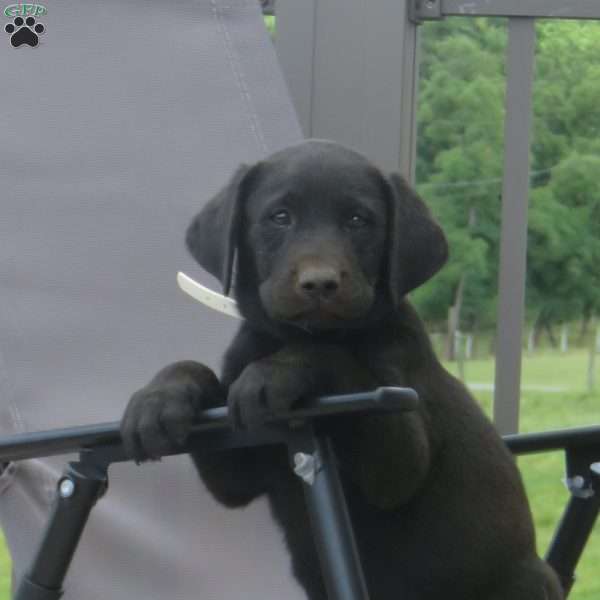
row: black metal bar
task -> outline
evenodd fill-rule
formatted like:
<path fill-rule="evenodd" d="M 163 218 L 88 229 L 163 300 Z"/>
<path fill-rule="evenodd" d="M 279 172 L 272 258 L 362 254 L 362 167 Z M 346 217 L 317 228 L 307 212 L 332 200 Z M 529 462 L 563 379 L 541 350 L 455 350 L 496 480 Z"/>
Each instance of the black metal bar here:
<path fill-rule="evenodd" d="M 551 565 L 558 575 L 567 597 L 575 581 L 575 573 L 576 567 L 582 554 L 600 511 L 600 463 L 596 462 L 600 459 L 600 445 L 572 447 L 566 448 L 566 483 L 571 495 L 570 499 L 555 533 L 546 557 L 547 562 Z"/>
<path fill-rule="evenodd" d="M 600 508 L 600 495 L 597 493 L 590 497 L 584 498 L 572 495 L 566 508 L 546 556 L 546 560 L 553 568 L 559 577 L 567 596 L 575 580 L 575 570 L 596 521 Z"/>
<path fill-rule="evenodd" d="M 329 600 L 369 600 L 369 595 L 347 505 L 338 472 L 336 459 L 331 441 L 328 436 L 315 436 L 310 444 L 291 444 L 290 449 L 296 472 L 303 480 L 303 487 L 315 542 Z"/>
<path fill-rule="evenodd" d="M 600 426 L 590 426 L 592 427 L 574 428 L 527 434 L 504 435 L 503 440 L 511 451 L 516 454 L 525 454 L 559 450 L 563 450 L 569 447 L 598 446 L 600 449 Z"/>
<path fill-rule="evenodd" d="M 119 422 L 114 422 L 36 432 L 17 434 L 0 438 L 0 461 L 13 461 L 75 452 L 85 448 L 115 443 L 119 441 Z"/>
<path fill-rule="evenodd" d="M 119 422 L 111 422 L 101 424 L 13 435 L 0 438 L 0 463 L 81 451 L 88 448 L 120 443 Z M 351 412 L 414 410 L 417 399 L 415 391 L 407 388 L 379 388 L 375 391 L 349 395 L 323 397 L 273 422 L 316 418 Z M 516 454 L 524 454 L 565 449 L 569 447 L 600 445 L 600 426 L 587 427 L 526 434 L 507 435 L 502 438 L 510 450 Z M 200 418 L 199 423 L 193 430 L 192 435 L 208 431 L 224 430 L 229 427 L 225 407 L 205 411 Z"/>
<path fill-rule="evenodd" d="M 76 452 L 95 447 L 120 444 L 119 421 L 102 424 L 12 435 L 0 439 L 0 462 L 9 462 L 18 460 Z M 353 394 L 325 396 L 306 403 L 305 405 L 286 414 L 282 414 L 271 420 L 268 424 L 280 424 L 292 421 L 329 417 L 341 414 L 376 411 L 389 411 L 396 412 L 415 409 L 417 402 L 417 393 L 409 388 L 382 387 L 372 391 Z M 231 428 L 227 416 L 227 409 L 223 407 L 204 411 L 192 431 L 192 436 L 210 431 L 223 431 Z"/>
<path fill-rule="evenodd" d="M 106 469 L 91 462 L 71 463 L 58 483 L 56 497 L 49 521 L 41 543 L 32 565 L 21 581 L 14 600 L 58 600 L 62 595 L 63 582 L 82 533 L 94 504 L 106 488 L 107 482 Z"/>

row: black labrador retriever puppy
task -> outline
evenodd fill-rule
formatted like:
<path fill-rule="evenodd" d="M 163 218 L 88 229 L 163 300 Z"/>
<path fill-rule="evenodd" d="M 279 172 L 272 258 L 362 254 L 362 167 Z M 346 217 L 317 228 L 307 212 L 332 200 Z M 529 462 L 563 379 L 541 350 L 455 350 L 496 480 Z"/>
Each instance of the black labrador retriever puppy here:
<path fill-rule="evenodd" d="M 283 150 L 254 165 L 241 167 L 226 187 L 204 207 L 188 229 L 187 246 L 201 266 L 220 279 L 227 294 L 232 289 L 245 320 L 226 354 L 220 380 L 204 365 L 187 361 L 168 366 L 131 398 L 122 423 L 122 436 L 128 452 L 139 461 L 154 458 L 184 442 L 196 415 L 202 409 L 227 404 L 238 427 L 258 427 L 268 415 L 284 411 L 312 396 L 372 389 L 378 386 L 409 386 L 421 397 L 418 410 L 412 413 L 349 418 L 337 423 L 332 434 L 372 600 L 555 600 L 563 597 L 555 575 L 536 554 L 532 521 L 523 486 L 512 456 L 464 386 L 444 370 L 437 360 L 422 323 L 404 296 L 436 273 L 448 257 L 446 239 L 421 200 L 399 175 L 385 175 L 363 156 L 332 142 L 311 140 Z M 204 482 L 217 499 L 229 507 L 242 506 L 267 493 L 275 518 L 282 526 L 291 555 L 293 570 L 311 600 L 325 600 L 326 596 L 299 480 L 290 468 L 285 448 L 271 447 L 193 457 Z"/>

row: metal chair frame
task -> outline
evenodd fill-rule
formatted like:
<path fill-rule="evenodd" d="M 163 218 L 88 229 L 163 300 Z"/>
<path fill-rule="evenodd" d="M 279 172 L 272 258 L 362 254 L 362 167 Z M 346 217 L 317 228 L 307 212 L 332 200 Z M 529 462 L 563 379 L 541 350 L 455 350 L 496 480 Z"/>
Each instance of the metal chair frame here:
<path fill-rule="evenodd" d="M 368 600 L 369 596 L 331 441 L 327 433 L 327 423 L 337 416 L 351 413 L 411 411 L 417 407 L 417 394 L 409 388 L 379 388 L 372 392 L 323 397 L 298 410 L 270 422 L 257 433 L 230 430 L 226 408 L 212 409 L 204 413 L 185 447 L 171 454 L 195 452 L 213 452 L 233 448 L 280 444 L 287 445 L 291 468 L 302 479 L 305 498 L 328 595 L 331 600 Z M 0 439 L 0 463 L 38 457 L 78 452 L 79 459 L 70 463 L 57 483 L 56 495 L 47 526 L 33 561 L 18 585 L 14 600 L 57 600 L 63 595 L 63 582 L 92 508 L 108 489 L 108 468 L 112 463 L 127 461 L 120 439 L 118 422 L 41 432 L 19 434 Z M 564 450 L 566 455 L 567 485 L 571 494 L 546 558 L 558 574 L 567 596 L 573 584 L 575 570 L 600 510 L 600 426 L 534 434 L 505 436 L 504 441 L 514 454 Z"/>

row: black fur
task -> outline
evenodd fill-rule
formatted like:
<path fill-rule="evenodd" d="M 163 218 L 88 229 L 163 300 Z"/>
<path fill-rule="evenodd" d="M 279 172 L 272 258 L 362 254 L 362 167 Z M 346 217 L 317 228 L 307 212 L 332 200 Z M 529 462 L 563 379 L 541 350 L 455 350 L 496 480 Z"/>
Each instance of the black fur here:
<path fill-rule="evenodd" d="M 400 415 L 348 418 L 336 425 L 333 436 L 372 600 L 557 600 L 563 597 L 553 572 L 537 557 L 529 508 L 516 464 L 492 426 L 462 384 L 446 372 L 435 357 L 422 324 L 404 296 L 433 275 L 447 259 L 446 241 L 421 200 L 398 175 L 386 176 L 359 154 L 331 142 L 309 141 L 280 152 L 255 165 L 240 168 L 228 186 L 205 206 L 188 230 L 188 248 L 203 267 L 220 279 L 227 293 L 231 286 L 245 320 L 226 355 L 220 381 L 203 365 L 191 362 L 172 364 L 132 398 L 123 419 L 122 434 L 128 452 L 138 460 L 158 457 L 168 448 L 183 442 L 198 410 L 227 402 L 237 427 L 258 427 L 268 414 L 286 410 L 310 396 L 364 390 L 383 385 L 410 386 L 418 392 L 421 401 L 417 412 Z M 303 502 L 301 483 L 291 471 L 285 449 L 273 447 L 194 457 L 203 480 L 218 500 L 231 507 L 242 506 L 265 493 L 285 534 L 295 574 L 312 600 L 325 600 L 326 596 Z"/>

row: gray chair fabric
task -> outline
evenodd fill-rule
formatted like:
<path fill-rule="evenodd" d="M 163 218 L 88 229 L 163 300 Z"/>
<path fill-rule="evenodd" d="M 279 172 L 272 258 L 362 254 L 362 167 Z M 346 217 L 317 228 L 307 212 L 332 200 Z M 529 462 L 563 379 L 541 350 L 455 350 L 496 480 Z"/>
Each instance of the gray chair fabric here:
<path fill-rule="evenodd" d="M 256 0 L 53 0 L 38 21 L 46 27 L 37 47 L 11 45 L 3 23 L 0 44 L 0 324 L 0 435 L 119 419 L 130 395 L 166 363 L 185 358 L 199 359 L 216 368 L 237 323 L 190 300 L 175 285 L 176 272 L 181 269 L 205 283 L 216 286 L 187 256 L 182 239 L 188 222 L 240 162 L 257 160 L 267 153 L 298 140 L 301 136 Z M 238 512 L 218 506 L 199 481 L 187 456 L 148 465 L 119 464 L 111 468 L 109 493 L 96 505 L 67 579 L 65 599 L 300 600 L 304 595 L 292 578 L 283 540 L 263 499 Z M 40 536 L 65 457 L 20 462 L 0 477 L 0 519 L 13 557 L 16 578 L 27 567 Z"/>

